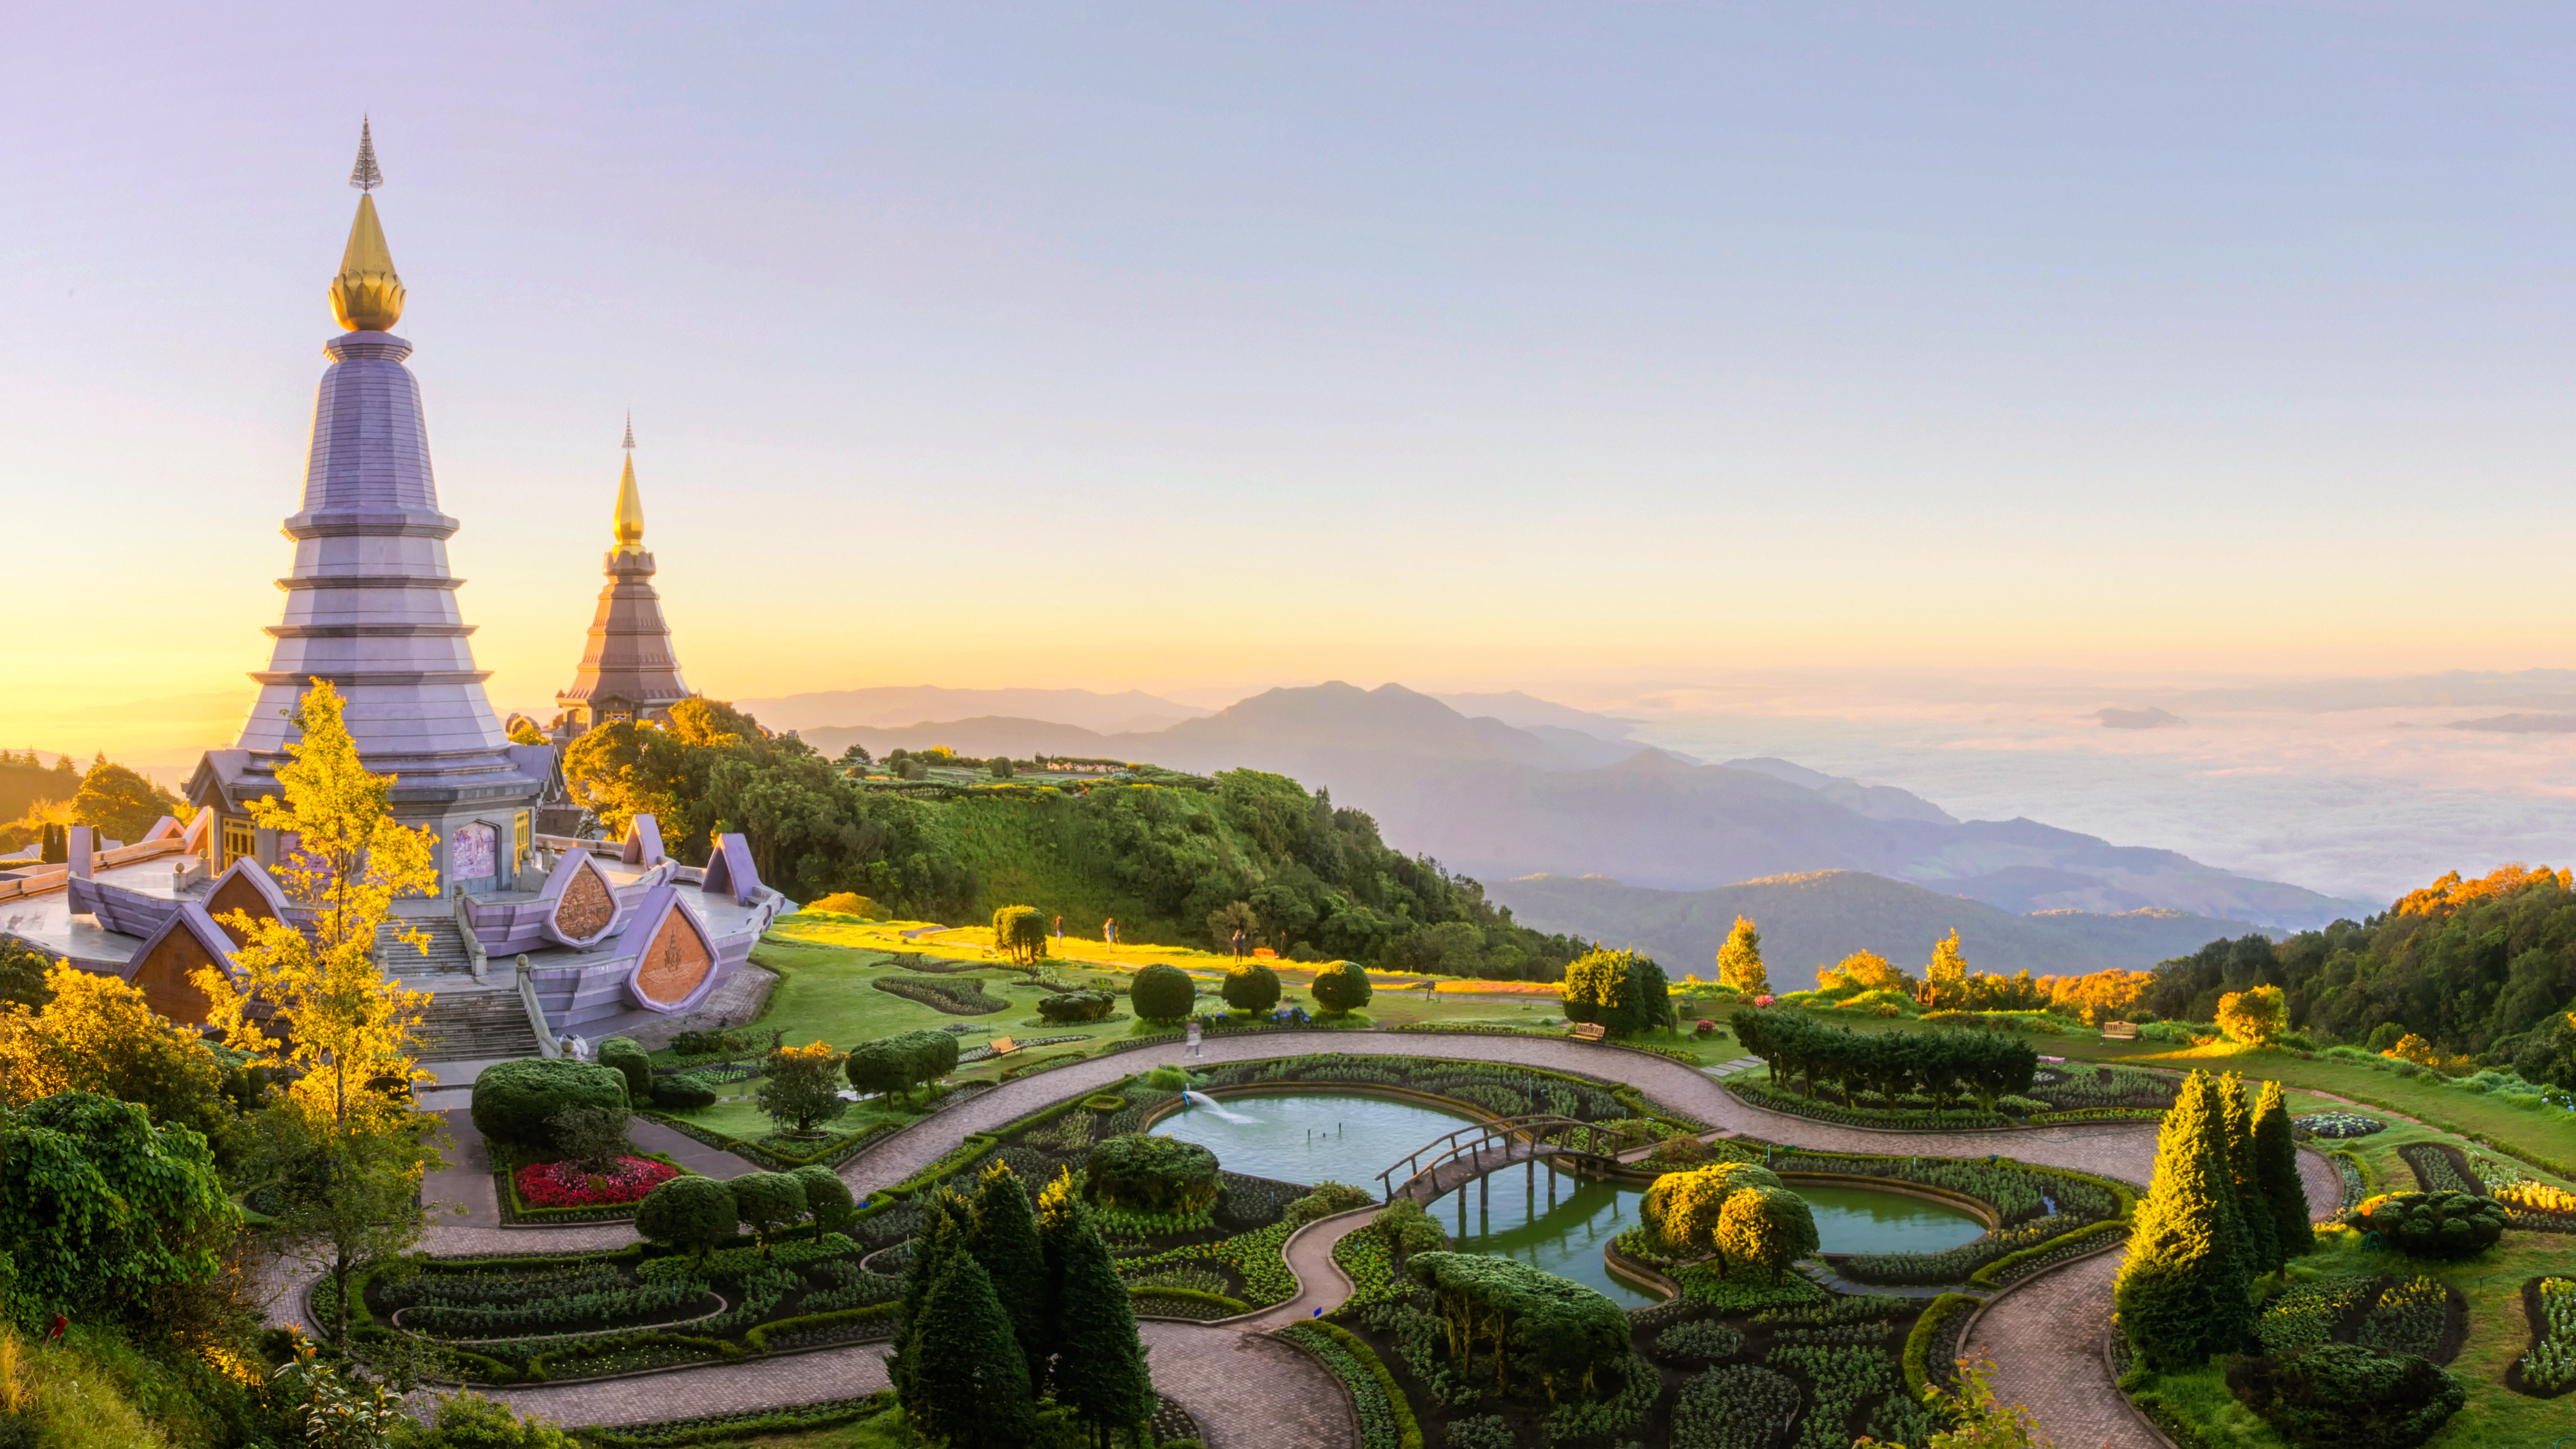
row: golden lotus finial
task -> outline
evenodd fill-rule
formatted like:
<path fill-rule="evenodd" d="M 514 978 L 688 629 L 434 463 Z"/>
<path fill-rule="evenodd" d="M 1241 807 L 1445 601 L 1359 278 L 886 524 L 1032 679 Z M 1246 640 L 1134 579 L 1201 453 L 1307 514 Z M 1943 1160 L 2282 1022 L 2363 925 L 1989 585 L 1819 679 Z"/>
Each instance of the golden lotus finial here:
<path fill-rule="evenodd" d="M 362 122 L 362 142 L 352 184 L 363 191 L 338 275 L 330 282 L 328 293 L 335 317 L 345 329 L 353 331 L 389 331 L 400 319 L 405 295 L 372 201 L 371 190 L 383 181 L 374 156 L 370 127 Z"/>
<path fill-rule="evenodd" d="M 621 551 L 639 550 L 644 532 L 644 517 L 632 459 L 634 444 L 630 413 L 623 447 L 627 450 L 613 523 L 614 535 Z"/>

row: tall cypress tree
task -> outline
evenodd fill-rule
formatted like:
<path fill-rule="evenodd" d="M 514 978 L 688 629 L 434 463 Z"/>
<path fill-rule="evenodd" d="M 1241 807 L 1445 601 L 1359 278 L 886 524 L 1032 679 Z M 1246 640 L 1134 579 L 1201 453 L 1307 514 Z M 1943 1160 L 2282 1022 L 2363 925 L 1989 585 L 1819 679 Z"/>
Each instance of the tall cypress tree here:
<path fill-rule="evenodd" d="M 2271 1209 L 2264 1195 L 2257 1167 L 2253 1112 L 2239 1074 L 2230 1071 L 2218 1083 L 2230 1175 L 2237 1194 L 2240 1223 L 2240 1253 L 2248 1280 L 2271 1272 L 2280 1261 Z"/>
<path fill-rule="evenodd" d="M 996 1161 L 979 1177 L 968 1249 L 991 1277 L 995 1291 L 1012 1322 L 1033 1394 L 1043 1391 L 1052 1350 L 1050 1322 L 1053 1310 L 1050 1278 L 1029 1193 L 1006 1162 Z"/>
<path fill-rule="evenodd" d="M 911 1393 L 903 1405 L 911 1425 L 932 1442 L 944 1442 L 952 1449 L 1025 1449 L 1034 1436 L 1035 1418 L 1025 1371 L 1009 1319 L 983 1266 L 969 1253 L 952 1253 L 924 1300 L 921 1318 L 912 1328 Z"/>
<path fill-rule="evenodd" d="M 1069 1178 L 1060 1178 L 1041 1195 L 1038 1208 L 1040 1234 L 1055 1295 L 1055 1311 L 1051 1340 L 1057 1354 L 1053 1378 L 1055 1402 L 1073 1409 L 1076 1418 L 1091 1429 L 1094 1443 L 1104 1449 L 1113 1429 L 1142 1425 L 1150 1419 L 1155 1401 L 1129 1292 L 1115 1271 L 1105 1243 L 1074 1193 Z"/>
<path fill-rule="evenodd" d="M 2279 1081 L 2265 1082 L 2255 1114 L 2254 1130 L 2256 1174 L 2271 1212 L 2275 1236 L 2276 1270 L 2313 1250 L 2312 1209 L 2307 1200 L 2298 1162 L 2293 1128 Z"/>
<path fill-rule="evenodd" d="M 2252 1328 L 2249 1279 L 2238 1249 L 2242 1231 L 2227 1158 L 2219 1091 L 2206 1073 L 2195 1071 L 2182 1087 L 2160 1130 L 2154 1181 L 2137 1210 L 2128 1253 L 2115 1284 L 2116 1321 L 2149 1367 L 2160 1370 L 2196 1367 L 2214 1353 L 2233 1350 Z"/>
<path fill-rule="evenodd" d="M 964 1252 L 968 1213 L 964 1202 L 953 1190 L 943 1187 L 922 1202 L 924 1221 L 912 1240 L 897 1324 L 888 1360 L 889 1377 L 906 1412 L 914 1412 L 913 1371 L 920 1342 L 919 1331 L 930 1297 L 951 1261 Z"/>

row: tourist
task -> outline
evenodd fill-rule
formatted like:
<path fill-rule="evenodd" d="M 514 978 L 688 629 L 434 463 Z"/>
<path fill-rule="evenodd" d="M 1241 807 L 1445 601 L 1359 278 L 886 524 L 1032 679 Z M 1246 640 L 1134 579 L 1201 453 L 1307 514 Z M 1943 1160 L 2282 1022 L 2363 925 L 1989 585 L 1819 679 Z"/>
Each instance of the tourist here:
<path fill-rule="evenodd" d="M 1233 931 L 1230 942 L 1233 956 L 1239 963 L 1245 955 L 1245 933 L 1238 927 Z"/>

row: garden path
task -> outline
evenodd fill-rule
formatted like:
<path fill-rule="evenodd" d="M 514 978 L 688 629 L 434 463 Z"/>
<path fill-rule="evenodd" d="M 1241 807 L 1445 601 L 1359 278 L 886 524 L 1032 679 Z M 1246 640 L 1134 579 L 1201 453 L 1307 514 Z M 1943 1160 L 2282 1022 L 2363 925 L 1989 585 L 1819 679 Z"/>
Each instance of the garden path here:
<path fill-rule="evenodd" d="M 1723 1129 L 1830 1150 L 1972 1157 L 1999 1154 L 2143 1182 L 2151 1171 L 2155 1130 L 2150 1123 L 1962 1134 L 1893 1133 L 1836 1126 L 1750 1109 L 1698 1069 L 1667 1059 L 1564 1040 L 1355 1031 L 1222 1037 L 1205 1042 L 1203 1063 L 1252 1060 L 1317 1051 L 1514 1062 L 1624 1082 Z M 1289 1246 L 1301 1287 L 1294 1299 L 1231 1325 L 1145 1322 L 1159 1388 L 1198 1418 L 1212 1449 L 1275 1445 L 1338 1449 L 1356 1439 L 1338 1390 L 1325 1370 L 1265 1332 L 1338 1303 L 1350 1287 L 1329 1254 L 1339 1236 L 1367 1221 L 1364 1211 L 1318 1224 Z M 2009 1400 L 2027 1403 L 2067 1449 L 2102 1443 L 2153 1449 L 2111 1387 L 2098 1355 L 2116 1254 L 2054 1271 L 2010 1296 L 1981 1322 L 1979 1336 L 2008 1366 L 1997 1384 Z M 885 1384 L 881 1345 L 865 1345 L 635 1379 L 493 1391 L 493 1396 L 566 1423 L 633 1423 L 738 1409 L 781 1406 L 871 1391 Z M 897 1182 L 935 1160 L 967 1134 L 1003 1125 L 1052 1102 L 1180 1057 L 1173 1047 L 1096 1058 L 1009 1083 L 880 1141 L 840 1169 L 856 1191 Z M 629 1224 L 509 1230 L 476 1218 L 473 1188 L 492 1199 L 487 1155 L 478 1174 L 468 1164 L 484 1145 L 459 1111 L 448 1116 L 459 1143 L 456 1164 L 433 1179 L 431 1197 L 467 1207 L 464 1223 L 430 1228 L 421 1246 L 433 1254 L 592 1251 L 633 1241 Z M 2332 1204 L 2337 1195 L 2330 1165 L 2301 1156 L 2313 1202 Z M 271 1306 L 274 1322 L 302 1323 L 301 1293 L 288 1291 Z M 714 1176 L 750 1169 L 748 1163 L 681 1137 L 690 1150 L 719 1157 Z M 311 1268 L 287 1266 L 271 1279 L 281 1289 L 298 1289 L 315 1275 Z"/>
<path fill-rule="evenodd" d="M 2007 1154 L 2029 1162 L 2086 1170 L 2143 1185 L 2151 1174 L 2156 1128 L 2147 1122 L 1972 1133 L 1892 1132 L 1836 1126 L 1748 1107 L 1701 1070 L 1667 1058 L 1570 1041 L 1511 1036 L 1379 1031 L 1331 1031 L 1223 1036 L 1208 1039 L 1193 1066 L 1333 1051 L 1356 1056 L 1409 1056 L 1469 1060 L 1497 1060 L 1627 1082 L 1672 1107 L 1727 1130 L 1832 1151 L 1968 1157 Z M 990 1130 L 1073 1093 L 1092 1089 L 1167 1062 L 1181 1064 L 1181 1045 L 1095 1057 L 1006 1083 L 968 1103 L 893 1133 L 854 1156 L 840 1170 L 856 1193 L 901 1181 L 954 1147 L 962 1134 Z M 1364 1178 L 1380 1165 L 1352 1165 Z"/>
<path fill-rule="evenodd" d="M 722 1180 L 744 1173 L 764 1170 L 761 1166 L 731 1152 L 710 1146 L 660 1123 L 641 1117 L 630 1119 L 628 1138 L 638 1149 L 662 1153 L 693 1172 Z"/>
<path fill-rule="evenodd" d="M 2161 1437 L 2150 1431 L 2124 1402 L 2111 1378 L 2102 1353 L 2113 1281 L 2126 1253 L 2118 1252 L 2077 1260 L 2037 1276 L 1998 1299 L 1979 1321 L 1966 1353 L 1984 1352 L 1997 1363 L 1991 1384 L 2000 1402 L 2028 1407 L 2043 1435 L 2064 1449 L 2166 1449 Z"/>

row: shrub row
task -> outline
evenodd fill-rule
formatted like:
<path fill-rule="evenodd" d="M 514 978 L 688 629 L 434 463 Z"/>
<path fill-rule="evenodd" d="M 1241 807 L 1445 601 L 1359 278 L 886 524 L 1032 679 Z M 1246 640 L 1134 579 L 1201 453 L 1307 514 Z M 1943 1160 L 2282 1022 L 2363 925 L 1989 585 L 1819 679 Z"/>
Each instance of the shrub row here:
<path fill-rule="evenodd" d="M 2088 1225 L 2031 1247 L 2011 1252 L 1969 1273 L 1968 1282 L 1982 1288 L 2001 1288 L 2059 1262 L 2104 1249 L 2112 1243 L 2125 1240 L 2131 1228 L 2125 1221 L 2109 1221 Z"/>
<path fill-rule="evenodd" d="M 1957 1327 L 1945 1336 L 1942 1328 L 1950 1323 L 1964 1327 L 1965 1318 L 1984 1300 L 1956 1293 L 1943 1293 L 1930 1303 L 1909 1332 L 1903 1351 L 1903 1371 L 1906 1388 L 1918 1401 L 1925 1398 L 1928 1390 L 1937 1383 L 1946 1384 L 1951 1372 L 1950 1352 L 1935 1348 L 1956 1338 Z M 1936 1351 L 1942 1352 L 1937 1364 L 1933 1356 Z"/>
<path fill-rule="evenodd" d="M 1335 1324 L 1313 1321 L 1286 1326 L 1276 1335 L 1310 1352 L 1349 1388 L 1358 1409 L 1363 1449 L 1423 1449 L 1423 1435 L 1408 1402 L 1388 1368 L 1364 1341 Z"/>
<path fill-rule="evenodd" d="M 572 1436 L 586 1449 L 674 1449 L 703 1444 L 729 1444 L 751 1436 L 828 1429 L 879 1415 L 895 1406 L 891 1389 L 863 1397 L 839 1399 L 786 1408 L 743 1411 L 645 1424 L 575 1430 Z"/>
<path fill-rule="evenodd" d="M 788 1171 L 808 1165 L 837 1166 L 880 1137 L 898 1130 L 902 1124 L 884 1121 L 872 1123 L 856 1132 L 830 1139 L 810 1153 L 797 1154 L 780 1151 L 766 1143 L 772 1139 L 743 1139 L 664 1112 L 646 1111 L 635 1114 L 679 1132 L 706 1145 L 728 1151 L 773 1171 Z"/>
<path fill-rule="evenodd" d="M 2028 1094 L 2038 1067 L 2038 1052 L 2028 1043 L 1992 1033 L 1947 1030 L 1864 1033 L 1818 1023 L 1798 1013 L 1739 1008 L 1728 1020 L 1746 1050 L 1769 1064 L 1774 1073 L 1805 1079 L 1811 1091 L 1819 1081 L 1849 1092 L 1868 1088 L 1891 1100 L 1919 1090 L 1936 1101 L 1965 1095 L 1991 1110 L 1997 1096 Z"/>

